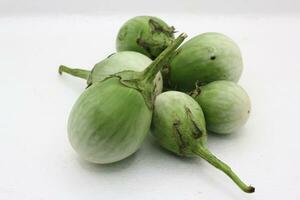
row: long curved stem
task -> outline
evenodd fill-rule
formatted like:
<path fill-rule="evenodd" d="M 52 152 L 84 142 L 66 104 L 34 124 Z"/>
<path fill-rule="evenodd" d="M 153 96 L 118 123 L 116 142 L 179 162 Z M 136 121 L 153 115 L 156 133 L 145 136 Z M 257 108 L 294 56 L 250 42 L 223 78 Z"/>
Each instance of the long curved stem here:
<path fill-rule="evenodd" d="M 154 79 L 156 75 L 162 68 L 165 63 L 173 53 L 176 49 L 183 41 L 187 36 L 185 33 L 182 33 L 156 58 L 144 71 L 144 80 L 147 81 L 152 82 Z"/>
<path fill-rule="evenodd" d="M 77 77 L 87 80 L 90 74 L 90 71 L 82 69 L 80 69 L 70 68 L 64 65 L 60 65 L 59 68 L 59 74 L 62 74 L 63 72 L 74 76 Z"/>
<path fill-rule="evenodd" d="M 243 191 L 247 193 L 251 193 L 255 192 L 255 188 L 250 185 L 251 186 L 246 185 L 231 169 L 228 165 L 220 160 L 209 151 L 208 149 L 201 146 L 198 146 L 194 151 L 194 153 L 198 155 L 202 158 L 204 159 L 212 165 L 222 171 L 230 177 Z"/>

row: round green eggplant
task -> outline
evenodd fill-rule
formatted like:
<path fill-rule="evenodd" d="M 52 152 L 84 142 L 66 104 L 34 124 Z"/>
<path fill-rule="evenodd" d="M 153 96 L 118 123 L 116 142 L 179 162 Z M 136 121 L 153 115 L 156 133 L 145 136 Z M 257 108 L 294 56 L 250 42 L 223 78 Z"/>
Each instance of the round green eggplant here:
<path fill-rule="evenodd" d="M 80 69 L 73 69 L 63 65 L 60 66 L 59 71 L 60 73 L 64 72 L 87 80 L 87 84 L 90 85 L 97 81 L 101 81 L 110 76 L 117 73 L 125 70 L 142 71 L 148 66 L 149 66 L 152 60 L 146 56 L 140 53 L 132 51 L 124 51 L 113 54 L 107 58 L 97 63 L 91 71 Z M 155 87 L 155 95 L 161 94 L 163 87 L 163 83 L 160 71 L 156 76 L 154 81 L 156 86 Z"/>
<path fill-rule="evenodd" d="M 185 156 L 189 157 L 194 156 L 199 156 L 207 161 L 215 167 L 227 174 L 243 191 L 249 193 L 255 192 L 255 188 L 247 185 L 239 179 L 239 177 L 231 170 L 229 166 L 214 156 L 206 147 L 207 136 L 204 115 L 200 106 L 194 99 L 187 94 L 175 91 L 168 91 L 157 96 L 154 106 L 154 110 L 151 129 L 153 134 L 160 145 L 170 151 L 180 156 Z"/>
<path fill-rule="evenodd" d="M 160 19 L 156 17 L 148 16 L 137 16 L 127 21 L 120 29 L 117 36 L 116 43 L 116 47 L 117 51 L 136 51 L 141 53 L 153 59 L 157 57 L 174 39 L 174 27 L 168 26 L 165 22 Z"/>
<path fill-rule="evenodd" d="M 154 81 L 156 75 L 161 69 L 166 61 L 182 42 L 187 35 L 182 34 L 168 47 L 142 72 L 130 71 L 123 71 L 108 77 L 100 81 L 94 83 L 86 89 L 76 102 L 71 111 L 68 122 L 68 134 L 70 143 L 77 153 L 84 159 L 91 162 L 103 164 L 115 162 L 123 159 L 129 156 L 138 150 L 147 134 L 150 128 L 154 101 L 155 97 L 154 90 L 155 86 Z"/>
<path fill-rule="evenodd" d="M 148 132 L 152 115 L 151 111 L 146 104 L 141 93 L 135 89 L 122 85 L 118 78 L 110 78 L 105 81 L 95 83 L 84 91 L 75 104 L 71 112 L 68 123 L 68 134 L 71 144 L 78 154 L 90 162 L 99 163 L 109 163 L 124 159 L 136 151 L 141 145 Z"/>
<path fill-rule="evenodd" d="M 235 83 L 230 81 L 215 81 L 204 86 L 198 87 L 192 94 L 192 95 L 202 108 L 206 119 L 207 127 L 209 131 L 221 134 L 228 134 L 234 132 L 241 127 L 247 122 L 251 110 L 251 106 L 250 99 L 245 90 L 241 87 Z"/>
<path fill-rule="evenodd" d="M 235 42 L 225 35 L 218 33 L 212 33 L 208 32 L 194 37 L 182 45 L 171 59 L 164 69 L 164 79 L 166 87 L 181 91 L 190 92 L 195 86 L 195 84 L 199 84 L 203 85 L 218 80 L 227 80 L 237 82 L 241 75 L 243 68 L 242 56 L 239 48 L 235 43 Z"/>

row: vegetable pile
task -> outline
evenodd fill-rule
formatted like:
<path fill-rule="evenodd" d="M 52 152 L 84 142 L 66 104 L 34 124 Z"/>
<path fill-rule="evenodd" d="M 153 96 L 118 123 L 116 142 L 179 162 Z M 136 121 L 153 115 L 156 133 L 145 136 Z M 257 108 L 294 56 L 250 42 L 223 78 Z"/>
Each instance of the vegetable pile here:
<path fill-rule="evenodd" d="M 251 193 L 255 191 L 254 187 L 247 185 L 233 172 L 229 166 L 220 160 L 207 149 L 207 133 L 211 132 L 224 135 L 235 132 L 247 122 L 251 109 L 250 100 L 244 89 L 237 84 L 242 72 L 243 66 L 241 52 L 235 42 L 225 35 L 218 33 L 206 33 L 198 35 L 181 45 L 186 36 L 185 32 L 174 38 L 175 29 L 157 17 L 145 16 L 138 16 L 129 20 L 120 28 L 116 41 L 116 53 L 99 62 L 90 70 L 70 68 L 62 64 L 59 68 L 59 74 L 66 73 L 86 80 L 87 87 L 76 101 L 71 111 L 68 121 L 68 138 L 75 151 L 84 159 L 94 163 L 105 164 L 119 161 L 135 153 L 141 146 L 145 138 L 150 131 L 161 146 L 177 155 L 189 157 L 199 156 L 224 173 L 236 183 L 244 192 Z"/>

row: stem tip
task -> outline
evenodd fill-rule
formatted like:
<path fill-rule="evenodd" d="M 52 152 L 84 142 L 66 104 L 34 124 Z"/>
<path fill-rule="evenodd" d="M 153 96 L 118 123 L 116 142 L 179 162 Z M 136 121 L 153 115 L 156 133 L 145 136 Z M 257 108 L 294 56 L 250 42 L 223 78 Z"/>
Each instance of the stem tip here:
<path fill-rule="evenodd" d="M 90 74 L 90 71 L 82 69 L 80 69 L 70 68 L 64 65 L 60 65 L 58 71 L 60 75 L 63 73 L 63 72 L 74 76 L 77 77 L 87 80 Z"/>
<path fill-rule="evenodd" d="M 247 187 L 244 191 L 247 193 L 254 193 L 255 191 L 255 187 L 254 187 L 250 185 L 250 186 Z"/>
<path fill-rule="evenodd" d="M 61 76 L 63 71 L 64 66 L 62 65 L 60 65 L 58 71 Z"/>

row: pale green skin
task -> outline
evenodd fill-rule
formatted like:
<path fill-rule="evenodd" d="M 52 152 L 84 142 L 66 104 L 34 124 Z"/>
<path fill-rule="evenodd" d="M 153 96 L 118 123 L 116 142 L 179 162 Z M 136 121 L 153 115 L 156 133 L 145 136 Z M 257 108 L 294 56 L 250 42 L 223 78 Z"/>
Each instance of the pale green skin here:
<path fill-rule="evenodd" d="M 205 116 L 207 129 L 212 132 L 222 134 L 226 134 L 233 133 L 244 125 L 247 121 L 251 110 L 251 106 L 250 99 L 244 89 L 235 83 L 230 81 L 215 81 L 199 88 L 199 95 L 194 95 L 195 100 L 199 103 L 203 111 Z"/>
<path fill-rule="evenodd" d="M 161 94 L 157 96 L 154 106 L 154 110 L 151 129 L 153 134 L 161 146 L 165 148 L 178 155 L 185 156 L 194 156 L 196 155 L 193 151 L 197 145 L 205 146 L 207 138 L 206 134 L 205 121 L 203 113 L 201 108 L 197 102 L 191 97 L 187 94 L 175 91 L 169 91 Z"/>
<path fill-rule="evenodd" d="M 235 82 L 239 81 L 243 68 L 242 58 L 240 50 L 233 40 L 222 34 L 218 33 L 205 33 L 194 37 L 185 43 L 178 49 L 176 54 L 170 61 L 165 70 L 166 74 L 164 74 L 164 81 L 167 83 L 167 87 L 182 91 L 190 91 L 195 88 L 196 83 L 203 85 L 217 80 L 229 80 Z"/>
<path fill-rule="evenodd" d="M 154 81 L 156 75 L 162 69 L 163 65 L 170 57 L 187 36 L 183 32 L 175 39 L 173 43 L 169 46 L 142 72 L 126 70 L 113 75 L 101 81 L 95 82 L 83 92 L 73 107 L 68 122 L 68 134 L 70 142 L 77 153 L 84 159 L 91 162 L 102 164 L 115 162 L 123 159 L 129 156 L 139 149 L 150 128 L 155 96 L 154 91 L 155 86 Z M 68 67 L 60 66 L 59 73 L 67 71 L 85 79 L 86 75 L 86 71 L 82 70 L 77 70 L 73 73 Z"/>
<path fill-rule="evenodd" d="M 141 53 L 153 59 L 157 57 L 174 39 L 174 28 L 168 26 L 165 22 L 160 19 L 156 17 L 148 16 L 138 16 L 128 20 L 120 29 L 116 41 L 116 47 L 117 51 L 136 51 Z"/>
<path fill-rule="evenodd" d="M 151 122 L 152 112 L 146 104 L 144 98 L 140 92 L 135 89 L 122 85 L 118 78 L 110 78 L 101 82 L 97 82 L 86 89 L 76 102 L 72 109 L 68 122 L 68 136 L 71 144 L 77 153 L 84 159 L 91 162 L 104 164 L 118 161 L 124 159 L 138 150 L 145 138 L 149 130 Z"/>
<path fill-rule="evenodd" d="M 154 105 L 154 110 L 151 129 L 153 134 L 161 146 L 174 153 L 181 156 L 199 156 L 218 169 L 222 171 L 230 178 L 244 191 L 248 193 L 254 192 L 255 188 L 244 183 L 227 164 L 220 160 L 209 151 L 206 147 L 207 136 L 206 132 L 204 115 L 200 106 L 193 98 L 184 93 L 174 91 L 170 91 L 160 94 L 157 98 Z"/>
<path fill-rule="evenodd" d="M 103 60 L 95 65 L 88 79 L 88 84 L 90 84 L 94 82 L 101 81 L 110 76 L 117 73 L 125 70 L 129 70 L 141 72 L 142 71 L 151 64 L 152 60 L 146 56 L 140 53 L 132 51 L 122 51 L 124 52 L 119 52 L 114 54 Z M 163 88 L 163 83 L 161 73 L 159 72 L 154 80 L 155 86 L 155 95 L 157 95 L 161 93 Z"/>

